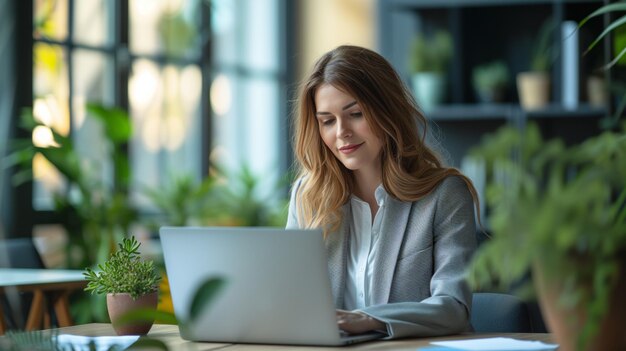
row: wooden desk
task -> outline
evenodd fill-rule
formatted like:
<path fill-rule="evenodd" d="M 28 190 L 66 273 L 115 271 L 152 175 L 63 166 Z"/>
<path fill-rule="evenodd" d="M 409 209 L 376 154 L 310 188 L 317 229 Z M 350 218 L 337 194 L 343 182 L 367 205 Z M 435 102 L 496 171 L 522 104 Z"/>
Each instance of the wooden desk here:
<path fill-rule="evenodd" d="M 75 290 L 84 288 L 87 283 L 81 270 L 28 269 L 8 268 L 9 269 L 0 268 L 0 294 L 5 294 L 10 291 L 18 291 L 33 292 L 33 297 L 25 328 L 27 330 L 34 330 L 42 328 L 42 321 L 44 328 L 50 328 L 50 317 L 46 303 L 46 297 L 52 304 L 60 327 L 72 326 L 73 322 L 70 314 L 68 298 L 70 293 Z M 0 304 L 0 335 L 4 334 L 6 329 L 3 310 Z"/>
<path fill-rule="evenodd" d="M 429 346 L 431 341 L 452 340 L 494 337 L 507 337 L 524 340 L 534 340 L 553 343 L 551 334 L 535 333 L 511 333 L 489 334 L 471 334 L 432 338 L 405 339 L 394 341 L 374 341 L 343 347 L 321 347 L 278 345 L 244 344 L 200 343 L 186 341 L 181 338 L 177 326 L 171 325 L 154 325 L 148 335 L 166 343 L 171 350 L 196 350 L 200 351 L 217 349 L 231 351 L 241 350 L 248 351 L 261 351 L 280 350 L 284 351 L 295 350 L 305 350 L 309 351 L 322 350 L 397 350 L 415 351 L 419 347 Z M 112 336 L 116 334 L 110 324 L 86 324 L 59 329 L 59 333 L 89 336 Z"/>

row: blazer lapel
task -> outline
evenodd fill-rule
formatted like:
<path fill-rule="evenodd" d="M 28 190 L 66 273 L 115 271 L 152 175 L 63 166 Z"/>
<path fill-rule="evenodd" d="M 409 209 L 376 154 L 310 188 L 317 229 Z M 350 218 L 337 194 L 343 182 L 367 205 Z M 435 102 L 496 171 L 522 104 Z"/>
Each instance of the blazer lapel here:
<path fill-rule="evenodd" d="M 376 260 L 373 265 L 372 280 L 377 283 L 371 288 L 371 295 L 372 303 L 376 305 L 388 303 L 389 295 L 399 253 L 403 240 L 412 204 L 409 202 L 402 202 L 390 197 L 388 203 L 380 230 L 380 238 L 378 239 L 379 249 Z"/>
<path fill-rule="evenodd" d="M 349 225 L 351 218 L 351 213 L 350 204 L 343 205 L 343 217 L 341 225 L 338 231 L 329 234 L 325 241 L 329 272 L 330 276 L 332 293 L 336 308 L 343 308 L 344 304 L 344 297 L 349 241 L 350 236 Z"/>

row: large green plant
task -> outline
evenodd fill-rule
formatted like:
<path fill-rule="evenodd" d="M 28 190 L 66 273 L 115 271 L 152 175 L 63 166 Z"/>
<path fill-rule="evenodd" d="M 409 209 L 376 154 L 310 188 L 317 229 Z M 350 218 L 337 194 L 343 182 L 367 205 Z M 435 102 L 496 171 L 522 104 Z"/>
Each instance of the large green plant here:
<path fill-rule="evenodd" d="M 138 212 L 129 201 L 128 188 L 131 174 L 125 149 L 132 133 L 130 118 L 125 111 L 115 108 L 109 108 L 95 104 L 87 104 L 87 116 L 100 122 L 109 158 L 113 166 L 113 182 L 105 182 L 94 169 L 100 169 L 82 159 L 71 137 L 65 136 L 50 128 L 55 146 L 37 146 L 31 138 L 14 141 L 14 151 L 7 159 L 9 165 L 19 165 L 21 170 L 17 173 L 14 181 L 18 183 L 32 179 L 32 163 L 36 154 L 40 154 L 62 174 L 68 184 L 65 191 L 53 193 L 56 216 L 68 232 L 69 239 L 66 258 L 68 268 L 82 268 L 105 260 L 115 247 L 115 243 L 121 240 L 131 223 L 138 219 Z M 31 135 L 37 127 L 48 128 L 44 123 L 36 119 L 30 109 L 24 109 L 21 116 L 21 127 Z"/>
<path fill-rule="evenodd" d="M 495 173 L 488 185 L 486 199 L 491 212 L 490 221 L 492 236 L 478 251 L 472 263 L 470 278 L 474 288 L 497 286 L 506 288 L 519 281 L 535 265 L 539 263 L 551 279 L 562 279 L 564 284 L 560 300 L 566 307 L 587 306 L 587 317 L 580 338 L 580 345 L 584 345 L 598 330 L 600 321 L 608 309 L 609 294 L 617 282 L 620 264 L 626 255 L 626 133 L 605 132 L 582 143 L 568 147 L 559 139 L 544 141 L 536 126 L 530 123 L 523 134 L 509 126 L 486 138 L 471 154 L 485 160 Z"/>
<path fill-rule="evenodd" d="M 101 174 L 96 172 L 100 165 L 95 165 L 82 158 L 71 136 L 64 136 L 34 117 L 31 109 L 23 109 L 20 121 L 21 127 L 31 135 L 36 128 L 49 128 L 55 146 L 37 146 L 31 137 L 12 141 L 12 152 L 5 160 L 7 166 L 18 166 L 18 171 L 13 180 L 16 185 L 33 179 L 33 160 L 37 154 L 42 155 L 63 177 L 67 185 L 64 190 L 53 194 L 56 220 L 65 227 L 68 237 L 66 249 L 67 268 L 81 269 L 104 261 L 115 248 L 115 243 L 121 240 L 131 224 L 137 220 L 138 212 L 129 200 L 128 189 L 131 174 L 125 149 L 132 133 L 131 122 L 127 113 L 117 108 L 110 108 L 95 104 L 87 104 L 87 118 L 100 125 L 108 154 L 108 161 L 112 163 L 113 178 L 110 182 L 103 181 Z M 78 299 L 72 303 L 72 311 L 78 323 L 107 320 L 105 301 L 101 296 L 90 296 L 86 299 Z"/>

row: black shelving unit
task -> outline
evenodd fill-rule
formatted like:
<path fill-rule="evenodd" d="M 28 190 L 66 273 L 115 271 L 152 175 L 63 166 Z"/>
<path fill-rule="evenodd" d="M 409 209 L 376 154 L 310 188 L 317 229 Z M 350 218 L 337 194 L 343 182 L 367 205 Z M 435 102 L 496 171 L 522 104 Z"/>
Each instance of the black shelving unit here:
<path fill-rule="evenodd" d="M 442 28 L 450 31 L 454 45 L 454 55 L 447 71 L 447 99 L 444 105 L 425 113 L 447 153 L 447 160 L 450 165 L 459 167 L 468 149 L 477 144 L 485 133 L 491 132 L 508 123 L 522 128 L 530 121 L 537 122 L 546 138 L 559 137 L 568 142 L 578 142 L 599 132 L 598 123 L 610 110 L 604 106 L 592 106 L 586 102 L 585 81 L 592 71 L 601 65 L 607 55 L 608 47 L 595 49 L 588 55 L 579 57 L 580 104 L 576 109 L 567 109 L 559 104 L 562 96 L 560 46 L 563 40 L 560 31 L 556 30 L 552 43 L 557 50 L 551 66 L 551 102 L 547 107 L 533 111 L 526 111 L 520 107 L 515 80 L 517 73 L 528 70 L 532 49 L 541 24 L 551 17 L 557 24 L 569 20 L 578 22 L 607 1 L 600 0 L 384 0 L 378 0 L 378 28 L 379 50 L 394 66 L 409 85 L 408 57 L 411 41 L 418 32 L 430 33 Z M 511 79 L 506 94 L 506 102 L 499 104 L 489 104 L 479 103 L 472 85 L 471 78 L 473 68 L 494 60 L 503 60 L 509 69 Z M 602 19 L 595 19 L 578 32 L 581 50 L 600 33 L 604 25 Z"/>

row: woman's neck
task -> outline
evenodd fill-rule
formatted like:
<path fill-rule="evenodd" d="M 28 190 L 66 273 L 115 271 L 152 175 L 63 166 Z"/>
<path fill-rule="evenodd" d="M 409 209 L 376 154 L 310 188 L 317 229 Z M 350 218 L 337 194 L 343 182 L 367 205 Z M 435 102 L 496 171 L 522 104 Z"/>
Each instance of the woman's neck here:
<path fill-rule="evenodd" d="M 375 195 L 376 188 L 381 184 L 381 176 L 379 172 L 368 172 L 358 171 L 354 173 L 355 177 L 355 186 L 354 193 L 356 196 L 370 204 L 371 209 L 378 208 L 378 207 Z"/>

